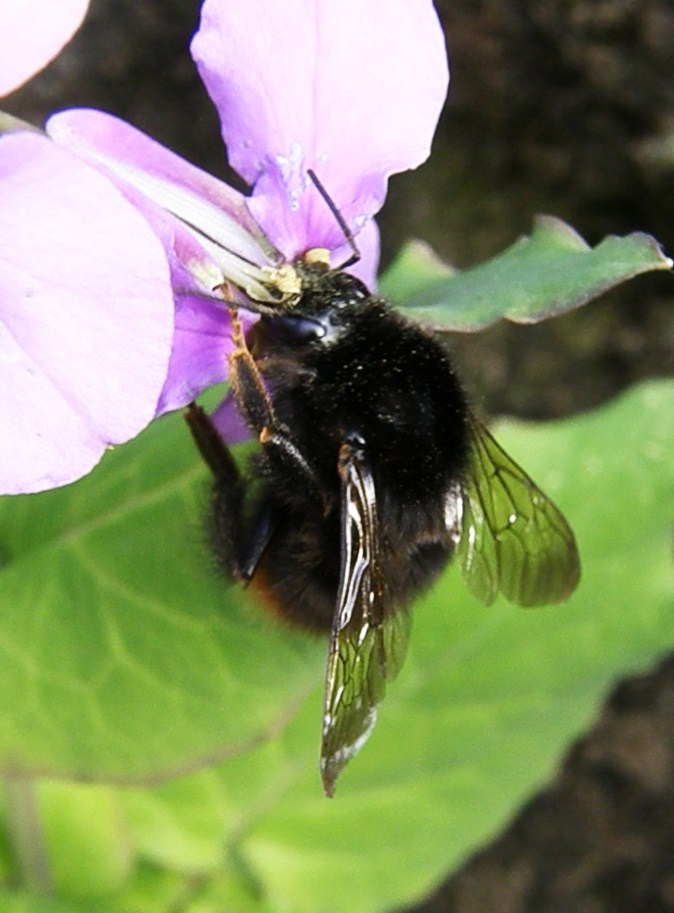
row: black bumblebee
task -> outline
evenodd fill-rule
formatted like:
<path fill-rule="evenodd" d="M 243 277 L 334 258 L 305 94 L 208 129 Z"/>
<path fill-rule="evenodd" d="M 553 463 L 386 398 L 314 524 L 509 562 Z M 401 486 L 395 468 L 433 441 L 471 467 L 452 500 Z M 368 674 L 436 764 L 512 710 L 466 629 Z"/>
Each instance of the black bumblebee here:
<path fill-rule="evenodd" d="M 294 265 L 302 291 L 292 307 L 262 308 L 259 321 L 244 336 L 235 306 L 231 306 L 234 348 L 230 358 L 230 379 L 238 409 L 260 444 L 245 479 L 208 416 L 196 405 L 189 406 L 186 418 L 201 453 L 214 474 L 210 527 L 219 565 L 229 579 L 250 585 L 266 604 L 288 622 L 316 632 L 331 632 L 325 683 L 320 767 L 325 793 L 332 796 L 337 775 L 368 737 L 388 681 L 399 672 L 407 650 L 410 602 L 433 582 L 455 553 L 470 592 L 489 605 L 499 593 L 522 607 L 557 602 L 571 595 L 579 579 L 579 560 L 573 534 L 559 510 L 509 457 L 473 415 L 442 344 L 422 328 L 402 317 L 351 275 L 315 258 L 316 250 Z M 339 221 L 357 256 L 352 237 L 314 175 L 310 176 Z"/>

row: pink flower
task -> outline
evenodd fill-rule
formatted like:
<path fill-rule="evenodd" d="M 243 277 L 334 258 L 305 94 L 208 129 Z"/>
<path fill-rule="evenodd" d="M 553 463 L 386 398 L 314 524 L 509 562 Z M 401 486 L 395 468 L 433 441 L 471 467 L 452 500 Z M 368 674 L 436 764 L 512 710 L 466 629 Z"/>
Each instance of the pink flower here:
<path fill-rule="evenodd" d="M 56 154 L 95 167 L 102 182 L 111 178 L 160 240 L 170 270 L 175 319 L 169 363 L 152 407 L 156 413 L 181 407 L 206 387 L 225 378 L 230 341 L 228 312 L 219 289 L 224 283 L 256 301 L 272 300 L 296 281 L 292 260 L 315 248 L 328 249 L 333 265 L 346 260 L 347 250 L 341 229 L 306 173 L 313 168 L 357 238 L 362 258 L 355 271 L 372 286 L 378 260 L 378 236 L 373 218 L 384 200 L 389 175 L 417 165 L 427 157 L 434 129 L 447 89 L 447 67 L 444 43 L 431 0 L 288 0 L 280 5 L 259 0 L 206 0 L 191 51 L 220 117 L 231 163 L 251 187 L 250 197 L 241 194 L 183 160 L 127 124 L 99 111 L 70 110 L 51 118 L 47 127 Z M 116 346 L 140 346 L 139 336 L 156 340 L 155 365 L 161 363 L 162 332 L 147 329 L 145 312 L 164 311 L 163 295 L 146 282 L 135 301 L 115 306 Z M 92 357 L 73 369 L 73 389 L 95 384 L 93 359 L 101 340 L 86 340 Z M 121 276 L 143 277 L 137 257 L 126 261 L 120 239 L 109 261 Z M 59 279 L 65 293 L 70 265 L 74 282 L 81 267 L 68 251 Z M 144 380 L 136 411 L 139 425 L 147 414 L 151 385 Z M 102 288 L 90 306 L 110 317 L 111 299 Z M 88 471 L 76 462 L 70 443 L 64 445 L 72 457 L 71 478 Z M 0 271 L 0 319 L 5 314 L 5 298 Z M 45 354 L 46 341 L 42 340 L 35 362 Z M 87 415 L 98 417 L 97 408 L 89 402 Z M 118 406 L 113 393 L 107 403 L 109 411 Z M 226 410 L 219 415 L 227 432 Z M 53 233 L 64 239 L 60 223 Z M 70 346 L 69 361 L 79 360 Z M 46 181 L 50 166 L 43 160 Z M 35 211 L 27 219 L 40 219 Z"/>
<path fill-rule="evenodd" d="M 70 39 L 81 24 L 88 7 L 89 0 L 3 0 L 0 18 L 0 98 L 13 91 L 50 62 Z"/>
<path fill-rule="evenodd" d="M 129 203 L 109 179 L 36 132 L 10 132 L 0 137 L 0 438 L 3 443 L 0 464 L 0 491 L 7 493 L 32 492 L 64 484 L 90 471 L 108 446 L 133 438 L 152 418 L 167 370 L 173 326 L 173 309 L 170 280 L 163 247 L 136 208 Z M 7 0 L 0 8 L 0 91 L 9 91 L 50 61 L 79 25 L 88 4 L 82 0 Z"/>
<path fill-rule="evenodd" d="M 173 308 L 168 271 L 162 246 L 139 212 L 125 200 L 108 178 L 36 133 L 15 133 L 0 138 L 0 412 L 0 490 L 6 493 L 36 491 L 61 485 L 85 474 L 97 463 L 106 447 L 132 438 L 152 419 L 166 373 L 173 325 Z"/>

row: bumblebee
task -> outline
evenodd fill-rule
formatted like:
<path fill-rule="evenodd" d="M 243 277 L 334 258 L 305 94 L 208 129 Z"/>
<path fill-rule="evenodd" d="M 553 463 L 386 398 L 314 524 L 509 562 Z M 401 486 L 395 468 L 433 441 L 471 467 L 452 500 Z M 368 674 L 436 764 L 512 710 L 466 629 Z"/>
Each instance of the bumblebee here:
<path fill-rule="evenodd" d="M 231 384 L 238 409 L 260 444 L 245 478 L 206 414 L 193 404 L 186 416 L 197 445 L 214 475 L 210 523 L 217 561 L 228 578 L 246 584 L 283 619 L 312 631 L 330 633 L 324 697 L 320 766 L 325 793 L 331 797 L 339 773 L 368 737 L 388 682 L 399 672 L 407 649 L 411 600 L 428 588 L 455 554 L 468 587 L 479 600 L 490 604 L 499 593 L 522 607 L 557 602 L 569 597 L 579 579 L 579 560 L 573 533 L 559 510 L 505 452 L 473 414 L 445 349 L 428 331 L 402 317 L 352 275 L 319 262 L 296 263 L 302 292 L 294 308 L 267 311 L 244 337 L 236 309 L 231 308 L 235 348 L 230 357 Z"/>

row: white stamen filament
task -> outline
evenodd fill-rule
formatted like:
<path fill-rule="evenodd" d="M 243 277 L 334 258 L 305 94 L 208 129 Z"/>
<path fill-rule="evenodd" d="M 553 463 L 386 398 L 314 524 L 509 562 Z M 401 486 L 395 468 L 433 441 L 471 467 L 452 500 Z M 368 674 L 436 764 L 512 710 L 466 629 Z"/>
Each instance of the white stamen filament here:
<path fill-rule="evenodd" d="M 178 219 L 220 270 L 221 275 L 196 259 L 186 265 L 208 293 L 227 281 L 242 290 L 252 300 L 263 303 L 283 301 L 296 296 L 300 289 L 300 282 L 291 264 L 279 264 L 278 254 L 265 238 L 261 231 L 254 233 L 239 222 L 235 216 L 192 191 L 95 151 L 94 157 L 109 170 Z"/>

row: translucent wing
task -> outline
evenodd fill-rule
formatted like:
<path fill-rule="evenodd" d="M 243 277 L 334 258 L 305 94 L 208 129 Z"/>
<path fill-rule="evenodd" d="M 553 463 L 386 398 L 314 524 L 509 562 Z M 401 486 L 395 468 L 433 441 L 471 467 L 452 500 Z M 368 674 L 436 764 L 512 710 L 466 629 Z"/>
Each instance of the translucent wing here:
<path fill-rule="evenodd" d="M 472 441 L 470 465 L 462 486 L 462 516 L 457 555 L 466 583 L 474 596 L 489 605 L 499 592 L 509 600 L 522 606 L 540 605 L 564 601 L 576 587 L 580 572 L 579 558 L 573 533 L 560 511 L 540 490 L 530 478 L 505 452 L 481 423 L 471 416 L 469 421 Z"/>
<path fill-rule="evenodd" d="M 384 695 L 387 682 L 394 678 L 404 661 L 409 633 L 409 616 L 406 611 L 384 612 L 384 591 L 380 555 L 381 544 L 374 485 L 363 447 L 350 443 L 342 445 L 339 461 L 342 497 L 341 510 L 341 564 L 340 581 L 326 669 L 320 766 L 325 793 L 331 797 L 338 774 L 366 741 L 376 721 L 376 707 Z"/>

